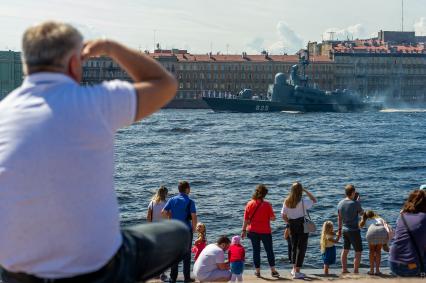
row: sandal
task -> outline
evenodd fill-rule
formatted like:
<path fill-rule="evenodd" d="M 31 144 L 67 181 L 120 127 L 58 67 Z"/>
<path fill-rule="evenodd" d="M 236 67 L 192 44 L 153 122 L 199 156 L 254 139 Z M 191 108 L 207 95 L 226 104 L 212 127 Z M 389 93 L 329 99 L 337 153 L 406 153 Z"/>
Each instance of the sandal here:
<path fill-rule="evenodd" d="M 371 271 L 368 271 L 367 274 L 371 276 L 375 275 L 375 273 Z"/>
<path fill-rule="evenodd" d="M 375 272 L 374 275 L 378 276 L 382 276 L 384 274 L 381 272 Z"/>
<path fill-rule="evenodd" d="M 261 272 L 256 272 L 255 270 L 254 275 L 259 278 L 261 276 L 260 273 Z"/>
<path fill-rule="evenodd" d="M 280 274 L 276 271 L 272 271 L 271 274 L 272 278 L 273 277 L 279 278 L 280 276 Z"/>

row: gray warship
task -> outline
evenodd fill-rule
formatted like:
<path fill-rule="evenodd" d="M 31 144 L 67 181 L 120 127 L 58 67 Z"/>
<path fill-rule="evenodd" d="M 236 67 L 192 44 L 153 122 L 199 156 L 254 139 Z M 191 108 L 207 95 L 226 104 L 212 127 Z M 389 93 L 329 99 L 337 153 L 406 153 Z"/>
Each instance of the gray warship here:
<path fill-rule="evenodd" d="M 369 110 L 379 110 L 382 108 L 380 103 L 375 103 L 362 98 L 355 93 L 347 89 L 343 90 L 327 91 L 311 86 L 305 71 L 306 67 L 309 63 L 309 52 L 299 53 L 299 64 L 293 65 L 288 76 L 283 73 L 276 73 L 273 85 L 269 85 L 267 99 L 256 96 L 250 89 L 246 89 L 240 92 L 238 96 L 217 97 L 205 96 L 202 98 L 211 109 L 216 112 L 277 112 L 286 111 L 309 112 L 347 112 Z M 299 75 L 299 65 L 302 65 L 302 71 Z"/>

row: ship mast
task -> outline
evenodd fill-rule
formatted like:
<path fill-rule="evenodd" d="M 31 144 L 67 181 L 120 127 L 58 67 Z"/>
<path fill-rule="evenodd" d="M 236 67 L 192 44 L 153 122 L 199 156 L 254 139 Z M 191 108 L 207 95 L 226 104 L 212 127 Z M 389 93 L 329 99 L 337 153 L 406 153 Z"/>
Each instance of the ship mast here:
<path fill-rule="evenodd" d="M 309 51 L 307 50 L 302 50 L 298 52 L 299 58 L 299 63 L 302 67 L 302 81 L 304 82 L 304 86 L 307 86 L 308 84 L 308 80 L 306 74 L 306 66 L 309 65 Z"/>

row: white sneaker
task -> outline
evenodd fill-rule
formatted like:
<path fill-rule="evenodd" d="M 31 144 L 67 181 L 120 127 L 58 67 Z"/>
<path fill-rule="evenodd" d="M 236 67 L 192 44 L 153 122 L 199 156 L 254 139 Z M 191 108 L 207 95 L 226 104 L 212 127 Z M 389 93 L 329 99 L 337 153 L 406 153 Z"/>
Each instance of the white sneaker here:
<path fill-rule="evenodd" d="M 299 272 L 295 272 L 293 275 L 293 279 L 304 279 L 305 275 L 305 274 Z"/>
<path fill-rule="evenodd" d="M 294 269 L 292 269 L 290 273 L 294 278 L 295 273 Z"/>

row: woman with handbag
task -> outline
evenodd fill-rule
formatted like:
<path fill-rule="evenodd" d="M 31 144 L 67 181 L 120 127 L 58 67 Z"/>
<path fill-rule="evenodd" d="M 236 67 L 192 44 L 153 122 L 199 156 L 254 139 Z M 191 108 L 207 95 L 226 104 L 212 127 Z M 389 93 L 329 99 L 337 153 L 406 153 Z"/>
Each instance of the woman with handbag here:
<path fill-rule="evenodd" d="M 293 279 L 302 279 L 306 276 L 300 270 L 302 266 L 306 252 L 308 241 L 309 232 L 315 232 L 315 225 L 311 220 L 307 211 L 310 208 L 317 202 L 316 198 L 298 182 L 292 183 L 290 193 L 284 201 L 281 213 L 284 221 L 289 224 L 290 234 L 290 238 L 292 245 L 292 256 L 291 260 L 293 265 L 293 268 L 291 272 Z M 304 191 L 309 198 L 301 198 Z M 307 215 L 309 218 L 306 218 Z"/>
<path fill-rule="evenodd" d="M 390 254 L 389 261 L 391 272 L 399 276 L 425 276 L 426 264 L 426 191 L 422 190 L 416 190 L 411 192 L 407 200 L 404 204 L 403 208 L 397 220 L 393 242 L 390 249 Z"/>
<path fill-rule="evenodd" d="M 280 277 L 279 273 L 275 270 L 275 258 L 273 249 L 272 234 L 270 222 L 275 220 L 275 216 L 271 204 L 264 199 L 268 192 L 268 190 L 264 184 L 258 184 L 251 200 L 247 203 L 244 214 L 244 218 L 241 236 L 243 240 L 246 236 L 251 240 L 253 251 L 253 260 L 255 268 L 255 275 L 260 278 L 260 243 L 262 242 L 266 252 L 268 261 L 271 271 L 271 275 L 274 277 Z"/>

